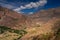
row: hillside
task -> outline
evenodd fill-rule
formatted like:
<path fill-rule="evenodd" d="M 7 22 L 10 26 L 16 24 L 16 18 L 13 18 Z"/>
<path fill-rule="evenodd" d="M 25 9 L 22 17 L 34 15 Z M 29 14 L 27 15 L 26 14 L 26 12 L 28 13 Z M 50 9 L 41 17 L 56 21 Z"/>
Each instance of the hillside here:
<path fill-rule="evenodd" d="M 19 30 L 23 30 L 23 31 L 26 31 L 28 33 L 22 36 L 21 38 L 19 37 L 18 40 L 55 40 L 55 39 L 58 40 L 58 38 L 60 38 L 59 36 L 55 36 L 58 35 L 60 31 L 59 30 L 60 29 L 60 7 L 56 8 L 47 9 L 47 10 L 41 10 L 42 11 L 36 12 L 36 13 L 30 15 L 25 15 L 20 13 L 17 13 L 17 12 L 10 10 L 10 9 L 4 8 L 0 6 L 0 27 L 3 26 L 3 28 L 6 26 L 8 30 L 8 32 L 6 32 L 8 35 L 9 33 L 13 33 L 13 35 L 15 30 L 18 30 L 18 32 L 20 32 Z M 11 30 L 12 31 L 13 30 L 13 32 L 10 32 L 9 30 Z M 18 34 L 18 35 L 21 35 L 21 34 Z M 4 30 L 6 30 L 5 28 Z M 58 34 L 55 33 L 58 33 Z M 1 34 L 4 35 L 4 34 Z M 45 37 L 43 38 L 43 37 Z M 1 30 L 0 30 L 1 31 Z M 2 37 L 3 38 L 3 37 Z M 6 39 L 6 38 L 5 39 Z M 2 40 L 3 40 L 3 39 Z"/>
<path fill-rule="evenodd" d="M 30 25 L 32 25 L 31 27 L 33 28 L 28 28 L 28 29 L 26 29 L 26 30 L 28 33 L 19 40 L 60 40 L 60 36 L 57 36 L 57 35 L 60 35 L 60 33 L 59 33 L 60 31 L 58 32 L 59 29 L 60 29 L 60 8 L 58 7 L 58 8 L 52 8 L 47 10 L 42 10 L 34 14 L 28 15 L 28 18 L 30 18 L 30 20 L 31 22 L 30 22 Z M 57 33 L 58 32 L 58 34 Z M 57 36 L 57 37 L 56 36 Z M 58 39 L 59 38 L 59 39 Z"/>
<path fill-rule="evenodd" d="M 20 14 L 11 10 L 10 10 L 6 8 L 0 7 L 0 25 L 9 26 L 7 27 L 16 28 L 18 29 L 20 25 L 21 27 L 24 23 L 25 24 L 26 17 L 22 14 Z"/>

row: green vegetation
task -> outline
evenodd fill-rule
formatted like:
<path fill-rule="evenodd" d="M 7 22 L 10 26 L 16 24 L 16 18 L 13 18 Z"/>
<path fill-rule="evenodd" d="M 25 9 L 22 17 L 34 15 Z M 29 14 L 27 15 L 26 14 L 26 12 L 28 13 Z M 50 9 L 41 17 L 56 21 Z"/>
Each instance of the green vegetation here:
<path fill-rule="evenodd" d="M 60 30 L 59 28 L 55 35 L 56 36 L 54 40 L 60 40 Z"/>
<path fill-rule="evenodd" d="M 0 26 L 0 34 L 4 33 L 6 31 L 11 29 L 4 26 Z"/>
<path fill-rule="evenodd" d="M 40 27 L 40 25 L 37 25 L 37 27 Z"/>
<path fill-rule="evenodd" d="M 16 29 L 12 29 L 5 26 L 0 26 L 0 34 L 3 34 L 4 35 L 5 34 L 5 37 L 7 37 L 7 36 L 11 37 L 9 35 L 11 35 L 12 36 L 12 34 L 13 34 L 13 36 L 20 36 L 17 39 L 14 39 L 14 40 L 20 39 L 21 37 L 27 33 L 25 30 L 16 30 Z M 10 33 L 9 35 L 7 35 L 8 33 Z M 13 33 L 11 34 L 11 33 Z M 5 34 L 6 33 L 6 34 Z M 7 35 L 7 36 L 6 35 Z"/>
<path fill-rule="evenodd" d="M 3 33 L 7 31 L 17 33 L 18 34 L 22 34 L 22 33 L 26 34 L 27 32 L 23 30 L 17 30 L 9 28 L 5 26 L 0 26 L 0 33 Z"/>
<path fill-rule="evenodd" d="M 55 35 L 56 36 L 54 40 L 60 40 L 60 21 L 57 21 L 54 25 L 53 31 L 54 30 L 56 30 Z"/>
<path fill-rule="evenodd" d="M 16 21 L 19 19 L 15 18 L 12 20 Z"/>
<path fill-rule="evenodd" d="M 1 16 L 0 18 L 1 20 Z"/>
<path fill-rule="evenodd" d="M 59 28 L 56 34 L 59 35 L 60 35 L 60 30 Z"/>

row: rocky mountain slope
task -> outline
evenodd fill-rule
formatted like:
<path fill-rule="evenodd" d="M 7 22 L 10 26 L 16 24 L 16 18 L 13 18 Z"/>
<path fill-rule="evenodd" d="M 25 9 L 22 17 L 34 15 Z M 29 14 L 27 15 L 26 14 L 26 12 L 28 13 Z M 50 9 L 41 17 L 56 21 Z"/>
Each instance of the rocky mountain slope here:
<path fill-rule="evenodd" d="M 20 14 L 11 10 L 10 10 L 6 8 L 0 7 L 0 25 L 2 25 L 14 28 L 18 28 L 25 24 L 26 17 L 22 14 Z"/>
<path fill-rule="evenodd" d="M 31 14 L 31 15 L 25 15 L 20 13 L 17 13 L 17 12 L 8 9 L 10 9 L 4 8 L 0 6 L 0 24 L 1 26 L 6 26 L 12 29 L 18 29 L 18 30 L 25 29 L 27 31 L 27 34 L 20 39 L 18 40 L 33 40 L 33 37 L 34 37 L 34 40 L 35 40 L 35 35 L 36 37 L 39 36 L 38 38 L 40 37 L 41 34 L 48 34 L 51 35 L 52 39 L 54 39 L 55 37 L 54 37 L 55 32 L 57 32 L 57 30 L 60 28 L 60 26 L 59 26 L 60 24 L 59 23 L 60 23 L 60 7 L 57 8 L 52 8 L 47 10 L 41 10 L 41 11 L 35 13 L 35 14 Z M 59 22 L 59 23 L 55 24 L 56 22 Z M 47 38 L 47 40 L 51 40 Z M 41 39 L 41 40 L 44 40 L 44 39 Z M 50 34 L 50 33 L 52 33 Z M 36 39 L 37 40 L 37 38 Z M 59 24 L 59 25 L 58 25 Z M 57 25 L 57 26 L 56 26 Z M 38 39 L 39 40 L 39 39 Z"/>
<path fill-rule="evenodd" d="M 59 20 L 60 16 L 60 8 L 54 8 L 46 10 L 42 10 L 34 14 L 30 15 L 27 16 L 20 13 L 15 12 L 6 8 L 0 7 L 0 25 L 6 25 L 4 26 L 14 27 L 15 29 L 15 27 L 19 28 L 20 25 L 20 27 L 24 25 L 25 26 L 30 26 L 28 27 L 35 26 L 35 24 L 40 24 L 38 23 L 43 24 L 44 24 L 44 23 L 49 21 L 50 20 L 54 18 L 58 18 Z"/>

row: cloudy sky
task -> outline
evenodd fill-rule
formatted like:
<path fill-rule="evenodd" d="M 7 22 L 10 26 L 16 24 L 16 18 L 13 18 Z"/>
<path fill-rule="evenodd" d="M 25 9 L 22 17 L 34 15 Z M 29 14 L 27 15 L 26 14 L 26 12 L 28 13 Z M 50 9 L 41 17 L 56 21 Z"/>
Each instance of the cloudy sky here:
<path fill-rule="evenodd" d="M 53 8 L 58 7 L 60 6 L 60 0 L 0 0 L 0 6 L 2 6 L 13 10 L 14 11 L 15 11 L 19 13 L 23 13 L 28 14 L 28 13 L 31 14 L 40 10 L 43 9 Z"/>

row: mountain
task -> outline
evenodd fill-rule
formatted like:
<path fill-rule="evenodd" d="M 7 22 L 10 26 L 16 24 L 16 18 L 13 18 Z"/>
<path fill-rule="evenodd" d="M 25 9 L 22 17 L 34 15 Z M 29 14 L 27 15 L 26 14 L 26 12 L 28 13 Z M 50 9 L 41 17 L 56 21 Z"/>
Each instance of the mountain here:
<path fill-rule="evenodd" d="M 29 16 L 33 19 L 40 19 L 38 18 L 43 19 L 40 21 L 47 21 L 49 19 L 54 18 L 52 17 L 60 18 L 60 8 L 50 8 L 52 9 L 42 10 L 34 14 L 33 14 Z"/>
<path fill-rule="evenodd" d="M 4 8 L 0 6 L 0 25 L 4 25 L 10 27 L 17 28 L 25 26 L 27 27 L 28 25 L 28 27 L 35 26 L 35 24 L 39 24 L 37 23 L 43 24 L 54 18 L 59 19 L 60 17 L 60 8 L 58 7 L 59 8 L 54 8 L 46 10 L 42 10 L 33 14 L 27 16 L 23 14 L 15 12 L 15 11 L 10 10 L 6 8 Z"/>
<path fill-rule="evenodd" d="M 24 24 L 25 24 L 26 17 L 24 16 L 26 15 L 20 14 L 18 13 L 13 11 L 6 8 L 4 8 L 0 6 L 0 25 L 7 26 L 13 28 L 18 28 Z"/>
<path fill-rule="evenodd" d="M 57 8 L 53 8 L 45 10 L 43 10 L 39 11 L 34 14 L 28 15 L 28 17 L 30 20 L 30 24 L 32 28 L 30 28 L 26 29 L 28 33 L 19 40 L 60 40 L 60 36 L 58 36 L 60 31 L 60 7 Z M 59 29 L 59 33 L 58 31 Z M 50 36 L 49 37 L 49 35 L 50 35 Z"/>
<path fill-rule="evenodd" d="M 60 23 L 60 7 L 57 7 L 57 8 L 51 8 L 46 10 L 41 10 L 33 14 L 30 14 L 30 15 L 25 15 L 21 13 L 17 13 L 18 12 L 12 11 L 12 10 L 0 6 L 0 26 L 7 26 L 8 28 L 11 28 L 11 29 L 18 29 L 19 30 L 25 29 L 27 31 L 27 34 L 23 36 L 21 39 L 18 40 L 28 40 L 28 39 L 31 39 L 31 36 L 33 38 L 37 37 L 38 36 L 40 37 L 39 35 L 41 34 L 49 34 L 49 33 L 52 33 L 51 35 L 53 35 L 51 36 L 53 38 L 54 35 L 55 33 L 60 28 L 59 26 L 60 24 L 59 23 Z M 59 23 L 56 22 L 59 22 Z M 59 25 L 58 24 L 59 24 Z"/>
<path fill-rule="evenodd" d="M 60 7 L 56 8 L 52 8 L 45 10 L 41 10 L 33 14 L 29 15 L 28 14 L 28 19 L 29 17 L 31 21 L 31 25 L 34 24 L 34 25 L 37 24 L 41 24 L 41 25 L 45 24 L 51 20 L 56 19 L 60 19 Z"/>

